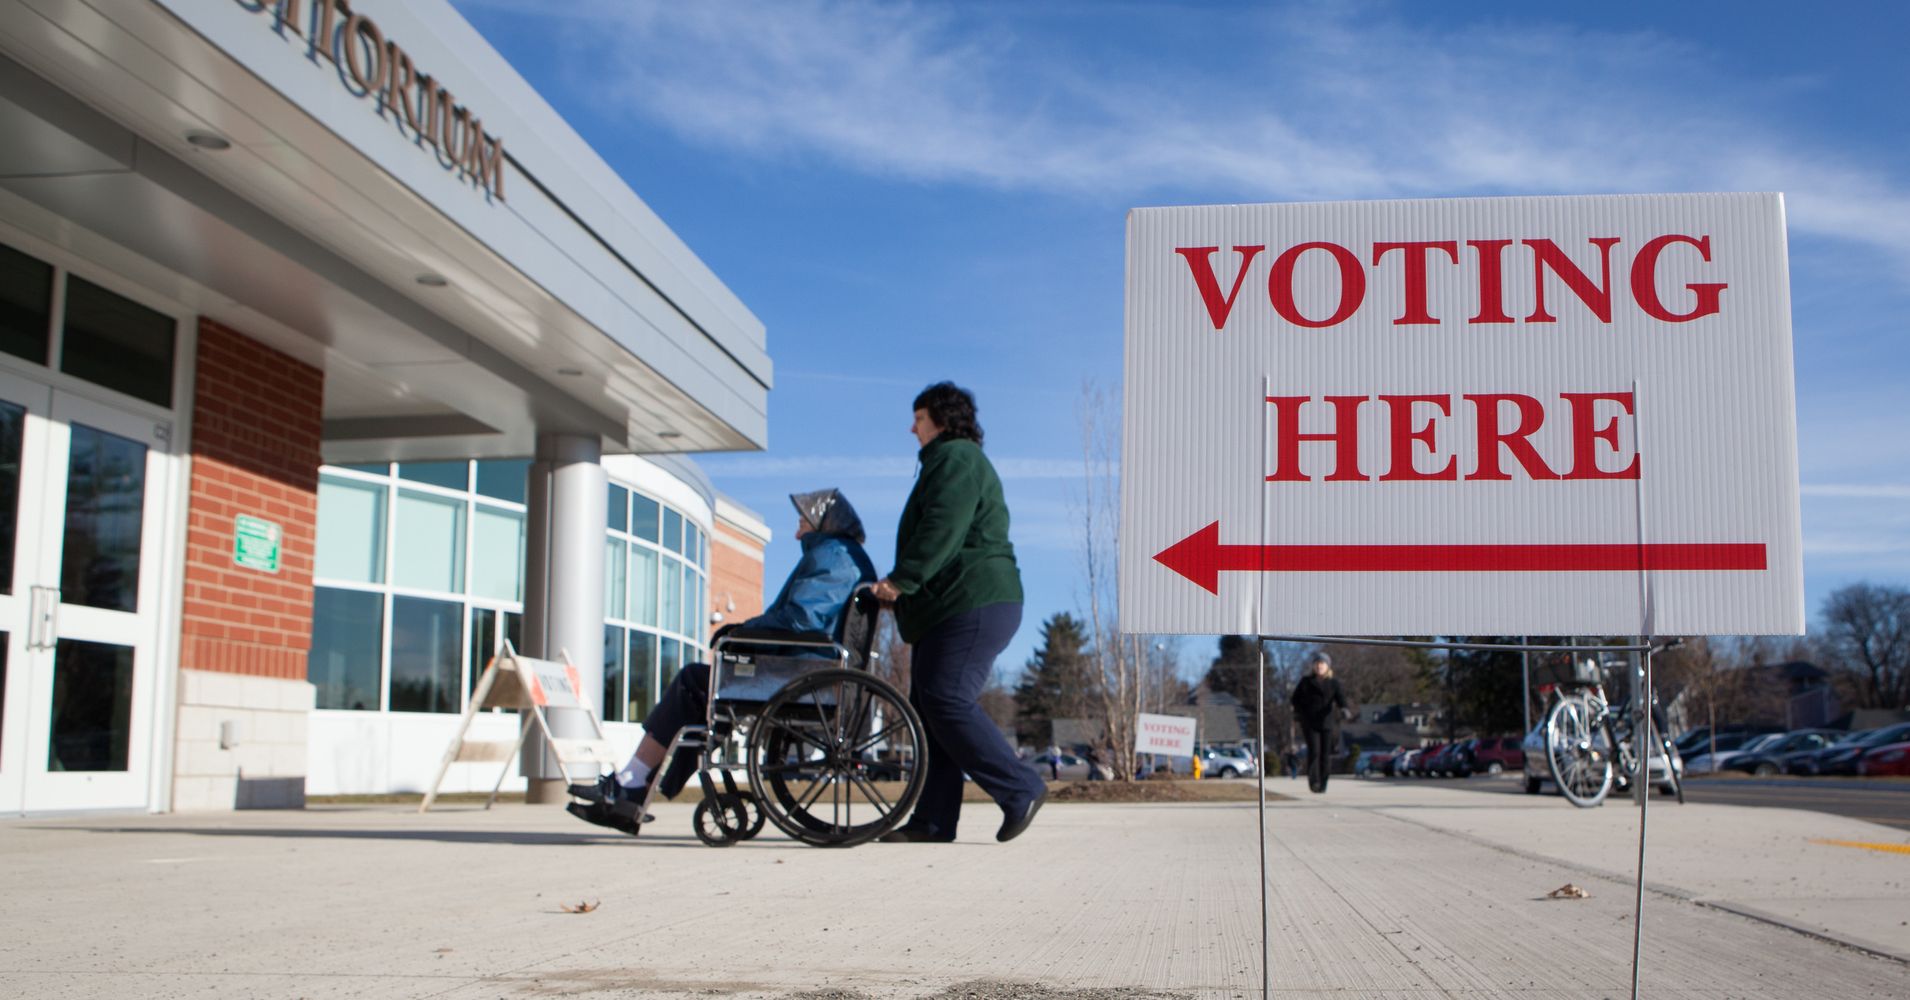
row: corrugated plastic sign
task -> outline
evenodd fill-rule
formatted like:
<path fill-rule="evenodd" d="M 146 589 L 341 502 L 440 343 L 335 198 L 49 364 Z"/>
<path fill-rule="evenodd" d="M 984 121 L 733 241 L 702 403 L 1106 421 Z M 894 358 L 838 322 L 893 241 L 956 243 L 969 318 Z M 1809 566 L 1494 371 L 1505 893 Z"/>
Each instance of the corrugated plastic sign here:
<path fill-rule="evenodd" d="M 1140 209 L 1129 213 L 1120 613 L 1126 631 L 1203 634 L 1474 635 L 1797 634 L 1803 626 L 1789 292 L 1782 197 L 1773 193 L 1484 199 Z"/>

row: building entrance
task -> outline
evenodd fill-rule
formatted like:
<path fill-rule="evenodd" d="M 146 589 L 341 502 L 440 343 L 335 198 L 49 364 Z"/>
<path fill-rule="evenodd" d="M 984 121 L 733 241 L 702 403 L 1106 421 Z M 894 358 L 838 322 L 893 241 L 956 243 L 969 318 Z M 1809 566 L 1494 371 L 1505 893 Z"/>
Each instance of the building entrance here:
<path fill-rule="evenodd" d="M 157 646 L 163 544 L 168 533 L 170 424 L 5 370 L 0 370 L 0 695 L 0 813 L 142 808 L 150 801 Z"/>

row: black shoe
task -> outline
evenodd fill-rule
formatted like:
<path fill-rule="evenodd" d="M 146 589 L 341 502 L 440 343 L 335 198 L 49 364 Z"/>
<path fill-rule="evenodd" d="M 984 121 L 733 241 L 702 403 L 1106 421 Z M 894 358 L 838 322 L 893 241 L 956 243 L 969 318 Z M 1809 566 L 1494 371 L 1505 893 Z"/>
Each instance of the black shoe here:
<path fill-rule="evenodd" d="M 593 802 L 611 801 L 620 789 L 614 774 L 607 774 L 600 777 L 596 782 L 588 784 L 580 783 L 572 783 L 568 785 L 568 792 L 571 796 Z"/>
<path fill-rule="evenodd" d="M 903 825 L 877 838 L 882 842 L 899 843 L 946 843 L 953 842 L 955 838 L 951 835 L 938 834 L 926 827 L 909 825 Z"/>
<path fill-rule="evenodd" d="M 1028 827 L 1048 796 L 1045 786 L 1040 793 L 1031 801 L 1019 815 L 1012 812 L 1008 812 L 996 836 L 997 842 L 1008 842 L 1023 833 Z"/>
<path fill-rule="evenodd" d="M 590 823 L 635 836 L 640 832 L 641 824 L 613 812 L 610 807 L 601 802 L 583 803 L 574 802 L 566 804 L 566 811 L 573 815 Z"/>

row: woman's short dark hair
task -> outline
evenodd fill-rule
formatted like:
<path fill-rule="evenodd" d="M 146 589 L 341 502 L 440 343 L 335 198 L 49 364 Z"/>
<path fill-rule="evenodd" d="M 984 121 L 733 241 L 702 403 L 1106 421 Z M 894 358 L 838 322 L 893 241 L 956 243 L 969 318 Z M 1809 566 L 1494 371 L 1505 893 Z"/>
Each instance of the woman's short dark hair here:
<path fill-rule="evenodd" d="M 925 389 L 915 398 L 913 409 L 926 411 L 930 419 L 943 430 L 943 436 L 972 440 L 979 445 L 983 442 L 983 430 L 978 421 L 974 397 L 969 391 L 944 380 Z"/>

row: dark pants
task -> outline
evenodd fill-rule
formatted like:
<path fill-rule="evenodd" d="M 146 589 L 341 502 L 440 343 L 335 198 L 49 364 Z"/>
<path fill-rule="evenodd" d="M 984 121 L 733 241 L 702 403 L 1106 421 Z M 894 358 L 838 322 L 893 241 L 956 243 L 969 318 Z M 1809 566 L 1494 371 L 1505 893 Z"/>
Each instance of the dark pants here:
<path fill-rule="evenodd" d="M 711 668 L 707 664 L 696 663 L 684 667 L 664 690 L 657 703 L 643 721 L 644 733 L 667 748 L 678 732 L 687 724 L 705 725 L 707 720 Z M 698 766 L 698 752 L 691 749 L 680 750 L 667 765 L 659 781 L 658 791 L 672 799 L 679 793 Z"/>
<path fill-rule="evenodd" d="M 1316 792 L 1323 792 L 1326 788 L 1333 759 L 1337 752 L 1339 740 L 1337 728 L 1322 728 L 1302 727 L 1308 751 L 1307 760 L 1309 787 Z"/>
<path fill-rule="evenodd" d="M 964 771 L 1005 810 L 1023 809 L 1046 788 L 1032 768 L 1021 762 L 999 729 L 979 705 L 979 696 L 991 678 L 996 658 L 1005 649 L 1020 624 L 1022 604 L 998 603 L 955 615 L 939 625 L 914 645 L 911 655 L 911 687 L 909 699 L 926 727 L 928 756 L 924 788 L 909 825 L 940 836 L 954 837 L 961 810 Z"/>

